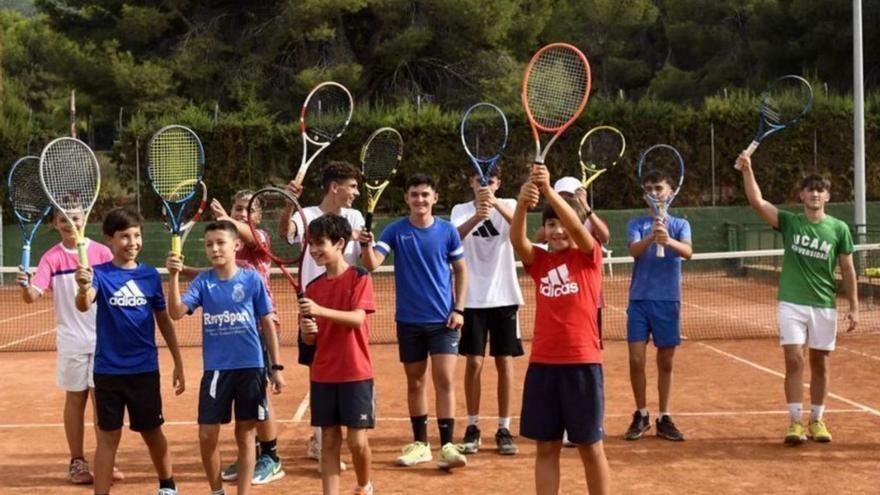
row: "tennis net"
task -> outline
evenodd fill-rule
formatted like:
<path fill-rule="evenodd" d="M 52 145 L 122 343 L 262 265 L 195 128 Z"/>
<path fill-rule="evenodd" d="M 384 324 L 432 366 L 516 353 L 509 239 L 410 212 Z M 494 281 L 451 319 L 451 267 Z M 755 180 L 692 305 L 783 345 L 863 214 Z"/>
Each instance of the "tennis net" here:
<path fill-rule="evenodd" d="M 691 260 L 683 262 L 681 327 L 683 338 L 692 340 L 711 339 L 776 338 L 776 297 L 782 264 L 782 250 L 750 251 L 695 254 Z M 46 351 L 55 349 L 55 315 L 50 294 L 30 306 L 21 301 L 20 288 L 14 283 L 16 267 L 0 268 L 0 351 Z M 629 257 L 611 257 L 605 259 L 603 269 L 603 290 L 605 302 L 603 313 L 603 337 L 615 340 L 625 339 L 626 311 L 633 260 Z M 880 333 L 880 244 L 858 245 L 854 254 L 859 290 L 861 315 L 858 333 Z M 373 273 L 377 310 L 371 319 L 371 343 L 396 343 L 394 315 L 395 299 L 393 267 L 382 267 Z M 295 345 L 296 304 L 292 288 L 278 270 L 272 273 L 271 282 L 281 322 L 280 332 L 282 344 L 288 346 Z M 520 269 L 520 282 L 526 303 L 520 308 L 520 323 L 524 339 L 531 339 L 534 322 L 534 282 Z M 178 339 L 183 346 L 198 346 L 201 342 L 200 318 L 197 314 L 175 323 Z M 848 307 L 842 292 L 842 279 L 838 273 L 838 302 L 841 310 Z"/>

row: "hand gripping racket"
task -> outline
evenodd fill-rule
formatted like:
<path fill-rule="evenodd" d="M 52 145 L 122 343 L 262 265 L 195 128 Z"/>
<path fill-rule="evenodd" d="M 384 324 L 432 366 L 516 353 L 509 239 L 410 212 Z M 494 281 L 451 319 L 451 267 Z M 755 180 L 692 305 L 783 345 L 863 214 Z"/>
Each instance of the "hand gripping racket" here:
<path fill-rule="evenodd" d="M 602 174 L 615 165 L 625 152 L 626 144 L 624 136 L 620 130 L 610 126 L 598 126 L 589 130 L 582 138 L 578 152 L 582 175 L 582 184 L 585 189 Z"/>
<path fill-rule="evenodd" d="M 353 99 L 348 89 L 336 82 L 323 82 L 311 90 L 302 106 L 300 114 L 300 129 L 302 140 L 302 160 L 294 180 L 297 185 L 301 185 L 309 166 L 321 152 L 342 135 L 350 122 L 353 110 Z M 316 150 L 309 156 L 308 152 L 309 144 L 317 146 Z"/>
<path fill-rule="evenodd" d="M 484 187 L 488 185 L 491 175 L 507 144 L 509 129 L 507 118 L 501 109 L 494 104 L 483 102 L 474 105 L 467 110 L 460 124 L 460 132 L 462 144 L 467 155 L 480 179 L 480 184 Z"/>
<path fill-rule="evenodd" d="M 53 206 L 58 209 L 74 229 L 80 268 L 89 267 L 85 237 L 85 229 L 88 217 L 96 201 L 100 187 L 100 166 L 92 150 L 83 142 L 75 138 L 63 137 L 52 141 L 43 149 L 40 159 L 39 173 L 41 186 Z M 77 220 L 81 221 L 81 226 L 77 226 Z"/>
<path fill-rule="evenodd" d="M 203 176 L 205 161 L 204 149 L 200 140 L 193 130 L 179 125 L 169 125 L 156 132 L 149 142 L 147 151 L 148 161 L 147 173 L 152 186 L 162 203 L 169 228 L 172 235 L 171 251 L 177 255 L 182 254 L 182 217 L 188 203 L 196 196 Z"/>
<path fill-rule="evenodd" d="M 813 93 L 811 85 L 802 77 L 794 75 L 787 75 L 779 78 L 769 85 L 767 89 L 762 93 L 759 110 L 759 119 L 757 132 L 754 139 L 742 154 L 749 158 L 765 138 L 786 128 L 796 125 L 807 113 L 811 107 L 813 100 Z"/>
<path fill-rule="evenodd" d="M 28 275 L 30 266 L 31 243 L 42 222 L 49 213 L 51 208 L 51 204 L 40 183 L 39 171 L 40 159 L 34 156 L 27 156 L 17 160 L 12 166 L 7 179 L 7 189 L 8 197 L 14 215 L 20 227 L 22 238 L 22 248 L 20 262 L 20 269 Z M 21 285 L 26 287 L 30 284 L 26 281 L 22 281 Z"/>
<path fill-rule="evenodd" d="M 535 163 L 544 164 L 547 152 L 559 137 L 582 113 L 587 103 L 591 87 L 591 75 L 589 62 L 583 53 L 574 46 L 563 43 L 554 43 L 541 48 L 532 58 L 525 72 L 522 91 L 522 100 L 535 142 Z M 552 138 L 542 147 L 540 132 L 553 134 Z"/>
<path fill-rule="evenodd" d="M 199 202 L 189 201 L 181 218 L 189 218 L 189 221 L 180 227 L 181 234 L 182 233 L 180 242 L 182 251 L 187 239 L 196 224 L 200 221 L 208 203 L 208 195 L 206 186 L 204 181 L 199 181 L 196 196 L 201 190 L 201 198 Z M 170 229 L 167 213 L 163 207 L 162 213 L 165 226 Z M 180 187 L 188 187 L 186 184 Z"/>
<path fill-rule="evenodd" d="M 650 205 L 655 215 L 666 221 L 668 209 L 677 194 L 682 186 L 685 172 L 685 162 L 677 149 L 667 144 L 656 144 L 644 151 L 641 156 L 638 163 L 638 176 L 640 180 L 650 174 L 657 179 L 663 179 L 669 182 L 669 186 L 674 188 L 666 197 L 659 196 L 653 191 L 645 190 L 645 198 Z M 665 257 L 665 250 L 663 245 L 656 245 L 656 256 L 660 258 Z"/>
<path fill-rule="evenodd" d="M 362 166 L 362 173 L 367 195 L 365 222 L 365 231 L 371 231 L 374 210 L 381 195 L 390 182 L 402 158 L 402 151 L 403 143 L 402 138 L 398 131 L 388 126 L 374 131 L 362 148 L 360 158 Z"/>

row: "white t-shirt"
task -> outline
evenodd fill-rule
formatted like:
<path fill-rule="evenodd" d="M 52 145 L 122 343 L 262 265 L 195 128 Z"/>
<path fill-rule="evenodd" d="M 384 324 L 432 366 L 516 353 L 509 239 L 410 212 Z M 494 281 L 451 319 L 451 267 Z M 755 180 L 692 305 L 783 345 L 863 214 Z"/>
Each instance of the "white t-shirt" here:
<path fill-rule="evenodd" d="M 324 267 L 317 265 L 310 253 L 306 251 L 302 266 L 302 284 L 304 288 L 312 281 L 326 271 Z M 348 208 L 342 208 L 341 212 L 341 216 L 347 220 L 351 226 L 353 231 L 363 230 L 365 222 L 363 216 L 360 211 Z M 343 254 L 345 259 L 348 264 L 356 266 L 359 264 L 359 258 L 361 253 L 361 249 L 359 243 L 355 241 L 349 241 L 347 244 Z M 310 222 L 326 213 L 317 206 L 311 206 L 303 209 L 307 222 L 312 223 Z M 295 216 L 293 220 L 297 228 L 297 232 L 301 234 L 304 230 L 299 216 Z M 299 234 L 295 242 L 299 242 L 301 238 Z"/>
<path fill-rule="evenodd" d="M 476 227 L 462 239 L 468 275 L 468 289 L 464 306 L 468 308 L 489 308 L 524 304 L 517 276 L 513 248 L 509 241 L 510 225 L 498 211 L 493 208 L 488 219 Z M 468 202 L 453 206 L 450 219 L 457 228 L 463 224 L 475 214 L 476 210 L 474 202 Z M 513 212 L 516 206 L 516 201 L 512 199 L 498 199 Z"/>

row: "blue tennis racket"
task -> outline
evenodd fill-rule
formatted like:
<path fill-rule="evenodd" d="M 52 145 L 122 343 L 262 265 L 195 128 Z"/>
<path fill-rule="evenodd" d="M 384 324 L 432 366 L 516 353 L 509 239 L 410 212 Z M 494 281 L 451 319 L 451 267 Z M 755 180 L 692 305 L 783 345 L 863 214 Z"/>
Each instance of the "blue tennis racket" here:
<path fill-rule="evenodd" d="M 200 186 L 204 170 L 205 158 L 203 146 L 195 132 L 186 127 L 178 125 L 169 125 L 156 132 L 149 142 L 147 153 L 148 157 L 148 176 L 154 190 L 161 200 L 172 237 L 171 251 L 179 256 L 182 251 L 181 235 L 183 228 L 182 217 L 189 202 L 200 192 L 204 193 Z"/>
<path fill-rule="evenodd" d="M 42 187 L 39 174 L 40 158 L 35 156 L 27 156 L 17 160 L 12 166 L 7 181 L 8 198 L 22 234 L 22 248 L 19 268 L 24 274 L 29 274 L 30 265 L 31 243 L 42 222 L 51 210 L 51 204 Z M 30 283 L 26 280 L 21 282 L 22 286 L 27 287 Z"/>
<path fill-rule="evenodd" d="M 668 210 L 679 191 L 683 183 L 685 172 L 685 163 L 679 151 L 672 146 L 665 144 L 657 144 L 650 147 L 641 154 L 638 164 L 638 176 L 641 183 L 645 179 L 652 180 L 650 184 L 643 184 L 645 199 L 651 207 L 655 215 L 666 221 Z M 663 245 L 656 245 L 656 256 L 660 258 L 665 257 L 665 250 Z M 668 182 L 668 185 L 663 185 L 663 182 Z"/>
<path fill-rule="evenodd" d="M 797 124 L 807 113 L 811 107 L 813 100 L 813 93 L 811 85 L 804 78 L 794 75 L 786 75 L 775 80 L 761 95 L 758 129 L 754 139 L 742 153 L 745 157 L 750 157 L 764 139 L 771 135 Z"/>
<path fill-rule="evenodd" d="M 487 186 L 493 171 L 507 144 L 509 129 L 507 118 L 501 109 L 494 104 L 483 102 L 474 105 L 467 110 L 460 124 L 460 133 L 463 147 L 480 179 L 481 186 Z"/>

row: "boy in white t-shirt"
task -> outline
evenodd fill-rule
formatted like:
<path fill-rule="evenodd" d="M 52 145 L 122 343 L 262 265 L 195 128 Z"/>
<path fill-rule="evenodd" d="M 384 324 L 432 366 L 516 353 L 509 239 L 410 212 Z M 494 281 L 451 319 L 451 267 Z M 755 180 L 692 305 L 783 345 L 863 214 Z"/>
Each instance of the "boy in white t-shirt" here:
<path fill-rule="evenodd" d="M 52 225 L 62 240 L 44 253 L 39 262 L 35 276 L 28 273 L 29 267 L 22 267 L 18 277 L 24 302 L 30 304 L 42 297 L 47 290 L 52 290 L 56 316 L 56 342 L 57 354 L 56 385 L 65 391 L 64 428 L 71 459 L 68 469 L 68 480 L 74 484 L 93 484 L 93 476 L 84 457 L 84 415 L 89 396 L 93 394 L 94 386 L 92 374 L 94 361 L 96 312 L 94 307 L 82 314 L 75 308 L 73 295 L 78 291 L 74 276 L 78 265 L 75 231 L 63 215 L 53 208 Z M 112 254 L 106 246 L 87 239 L 87 257 L 90 265 L 96 265 L 112 260 Z M 83 215 L 74 213 L 73 220 L 78 229 L 82 224 Z M 114 480 L 118 481 L 123 478 L 123 474 L 114 468 Z"/>
<path fill-rule="evenodd" d="M 498 426 L 495 437 L 498 452 L 503 455 L 515 455 L 518 450 L 510 431 L 510 401 L 513 390 L 513 358 L 523 355 L 521 336 L 517 314 L 519 305 L 524 303 L 518 282 L 513 250 L 509 240 L 510 223 L 517 200 L 496 198 L 495 194 L 501 185 L 500 172 L 497 167 L 492 171 L 488 186 L 481 187 L 479 176 L 474 172 L 469 181 L 474 193 L 474 200 L 453 206 L 450 219 L 458 231 L 463 243 L 469 283 L 465 304 L 464 324 L 459 345 L 459 354 L 466 356 L 465 387 L 468 421 L 463 442 L 464 453 L 476 453 L 481 445 L 479 422 L 481 387 L 481 375 L 487 340 L 490 344 L 490 355 L 494 358 L 498 376 Z"/>

